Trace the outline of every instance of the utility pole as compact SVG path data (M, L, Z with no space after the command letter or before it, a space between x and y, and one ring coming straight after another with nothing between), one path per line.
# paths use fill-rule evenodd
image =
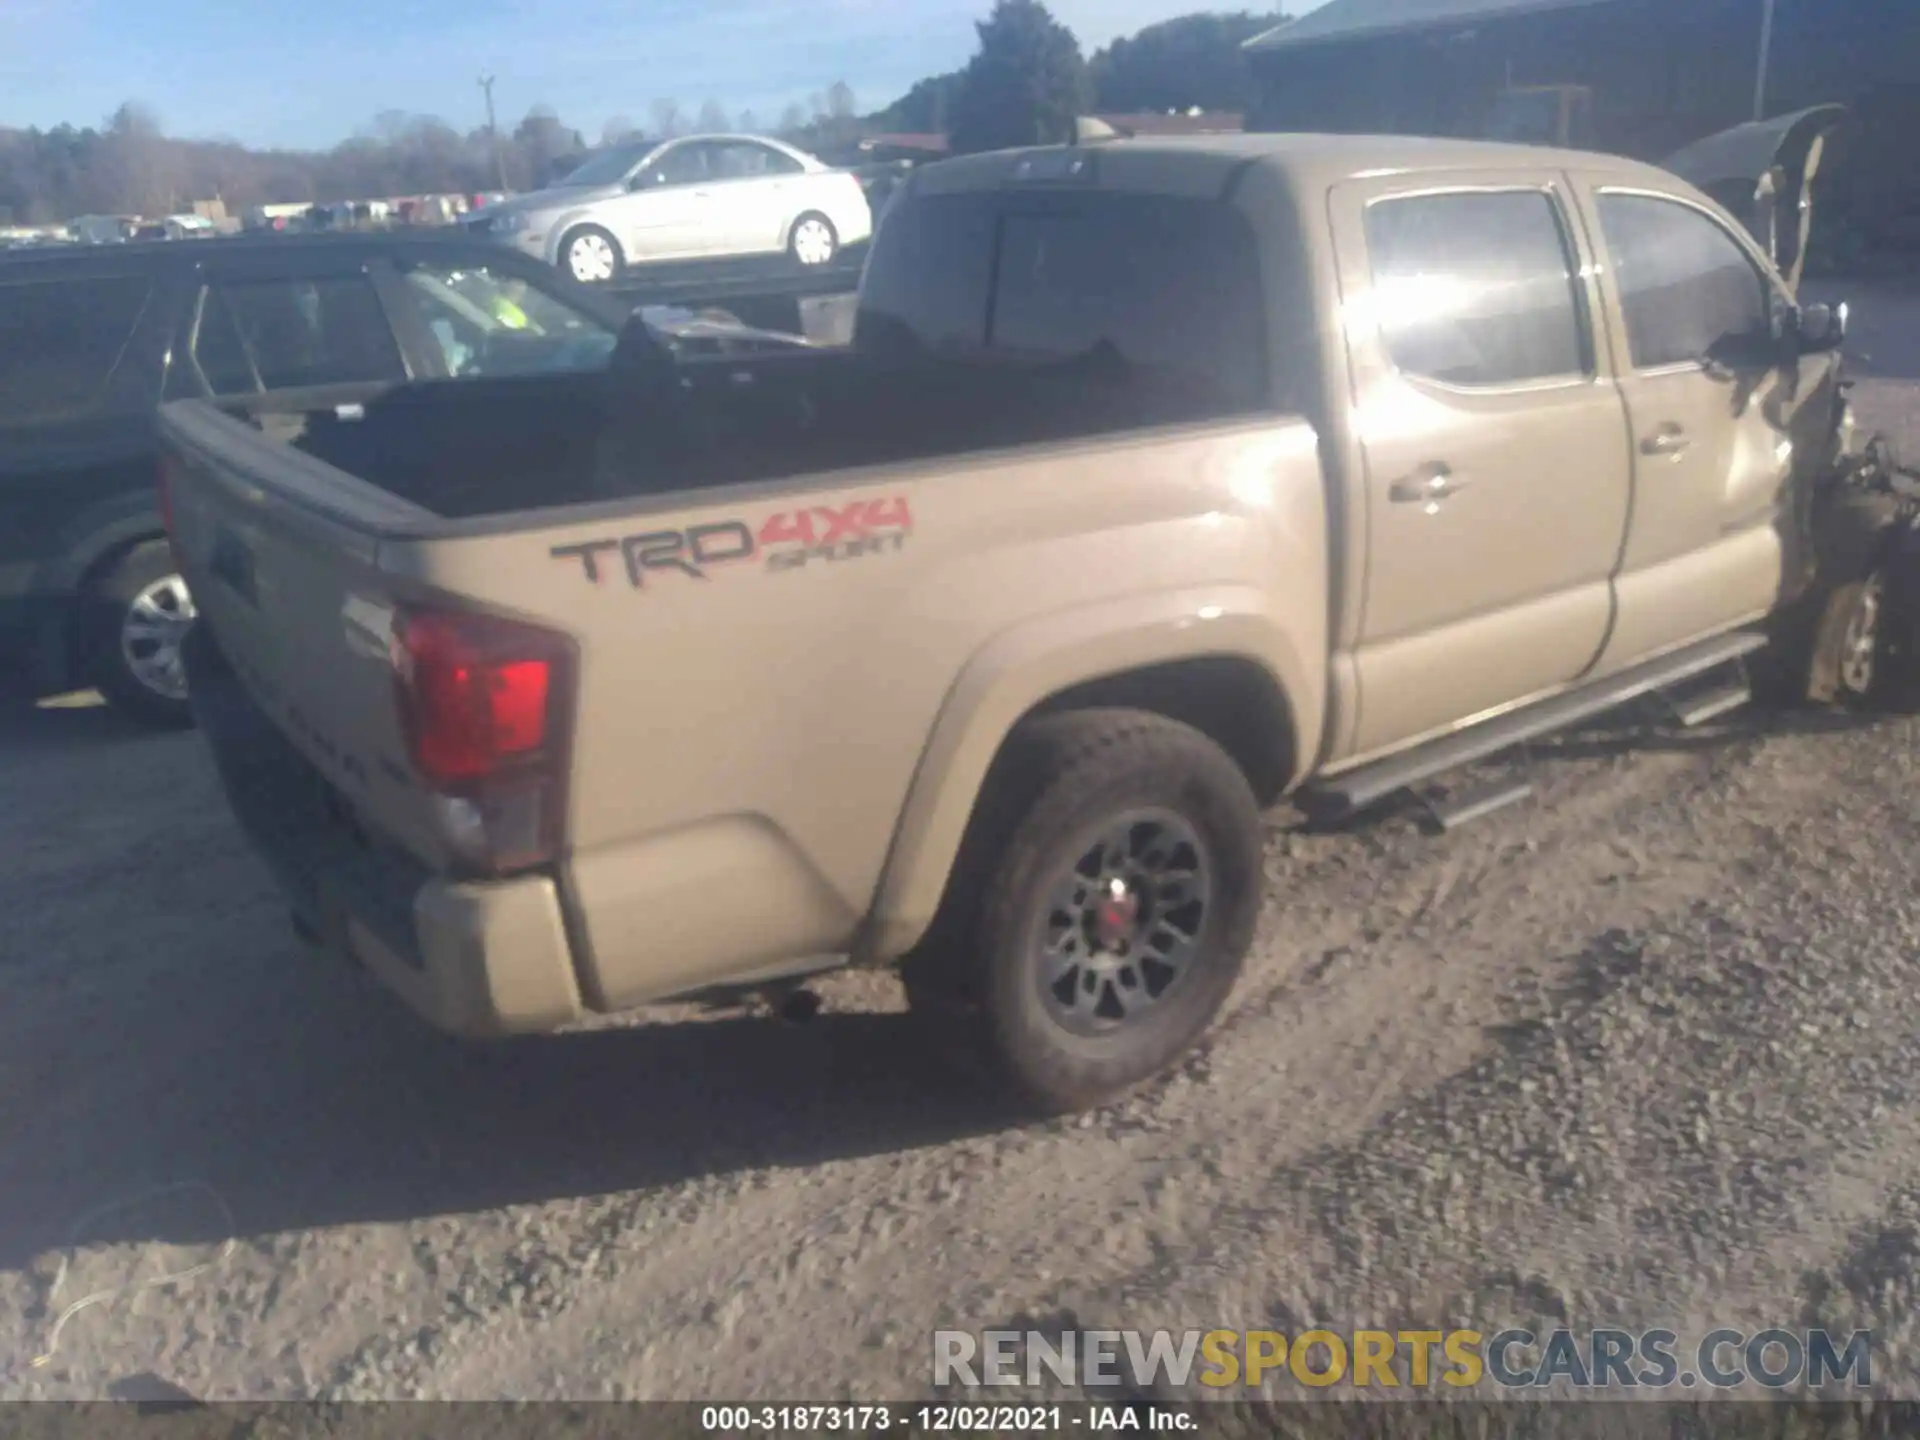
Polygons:
M1765 119L1765 105L1775 16L1776 0L1761 0L1762 10L1758 63L1755 83L1753 120L1757 122Z
M480 78L478 82L485 98L488 130L498 184L502 192L509 190L496 120L493 96L494 76L487 75Z

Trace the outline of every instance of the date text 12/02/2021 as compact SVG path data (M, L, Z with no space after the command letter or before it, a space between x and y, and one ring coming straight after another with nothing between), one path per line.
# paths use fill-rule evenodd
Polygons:
M820 1404L704 1406L699 1420L703 1433L738 1435L805 1432L933 1434L964 1433L996 1435L1012 1433L1117 1433L1129 1431L1172 1433L1193 1431L1198 1423L1191 1414L1168 1407L1090 1403L1079 1405L905 1404Z

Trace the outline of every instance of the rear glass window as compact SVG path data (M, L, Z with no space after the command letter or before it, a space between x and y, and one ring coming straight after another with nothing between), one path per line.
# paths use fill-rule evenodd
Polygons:
M909 357L946 358L1026 374L1041 387L1029 412L1045 418L1036 431L1003 439L1043 438L1250 414L1270 407L1261 275L1254 236L1240 214L1220 202L1102 193L1055 197L943 196L906 202L889 213L873 252L863 290L858 340L863 348Z
M390 326L371 281L363 277L220 283L207 293L193 355L216 395L339 384L403 381L407 376Z
M32 425L79 417L107 409L132 410L157 398L138 385L113 382L150 296L151 284L145 277L88 277L81 279L0 283L0 425Z

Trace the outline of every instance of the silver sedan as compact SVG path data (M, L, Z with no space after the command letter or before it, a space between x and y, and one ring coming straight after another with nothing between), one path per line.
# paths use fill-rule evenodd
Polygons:
M557 184L483 208L466 221L469 231L556 265L582 283L609 283L629 265L787 254L803 269L828 265L843 247L867 241L872 231L871 207L856 177L775 140L741 135L701 135L655 144L616 146L596 153Z

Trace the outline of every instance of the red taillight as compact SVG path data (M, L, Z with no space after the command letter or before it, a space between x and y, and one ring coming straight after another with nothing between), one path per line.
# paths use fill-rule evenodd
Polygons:
M537 758L546 746L555 721L556 672L564 663L565 642L547 632L490 618L414 610L396 618L394 660L415 763L429 779L448 786L483 779L513 765Z
M474 869L491 874L547 863L557 852L564 795L563 746L573 675L573 651L565 638L542 629L492 617L452 612L402 609L394 620L391 654L402 721L415 767L436 791L436 813L449 847Z

